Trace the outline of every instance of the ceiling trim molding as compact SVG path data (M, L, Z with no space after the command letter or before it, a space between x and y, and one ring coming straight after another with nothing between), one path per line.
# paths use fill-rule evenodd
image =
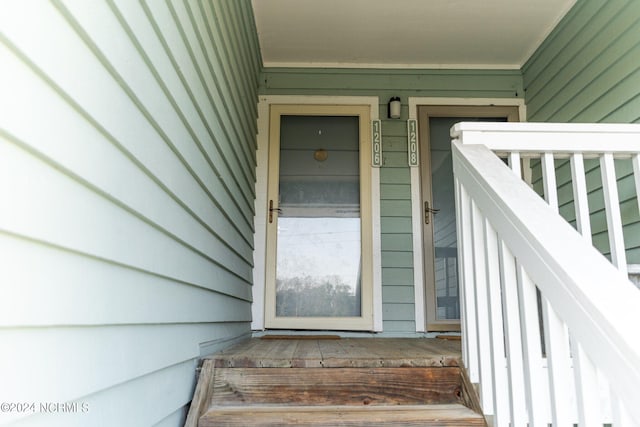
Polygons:
M279 62L272 61L268 62L264 62L264 68L331 68L336 69L340 68L365 69L436 69L440 70L444 69L463 70L520 70L523 64L407 64L385 63L336 63L314 62Z

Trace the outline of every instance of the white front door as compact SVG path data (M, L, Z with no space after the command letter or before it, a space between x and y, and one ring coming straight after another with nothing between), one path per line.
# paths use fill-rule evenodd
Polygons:
M373 329L372 308L372 262L370 155L370 106L304 105L270 105L268 202L265 307L265 327L291 329L368 330Z

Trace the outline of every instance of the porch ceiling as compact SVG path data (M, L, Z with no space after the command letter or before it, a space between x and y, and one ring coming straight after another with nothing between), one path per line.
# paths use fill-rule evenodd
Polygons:
M263 61L266 67L300 66L305 67L457 68L494 68L519 69L577 0L252 0Z

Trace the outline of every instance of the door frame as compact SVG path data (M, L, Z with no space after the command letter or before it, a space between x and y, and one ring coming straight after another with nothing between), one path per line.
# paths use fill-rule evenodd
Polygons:
M416 332L425 332L438 330L436 328L427 329L430 313L427 309L427 292L425 278L425 252L423 234L423 226L421 170L422 161L418 166L410 167L411 189L411 198L413 249L414 285L415 315ZM523 99L513 98L447 98L425 97L409 97L409 119L418 119L418 106L469 107L469 106L484 107L497 106L518 108L519 121L526 121L526 106ZM439 330L448 329L451 325L447 323Z
M259 97L258 108L258 117L256 185L256 194L254 224L255 228L254 239L254 260L253 285L250 291L253 297L251 330L266 330L265 323L267 260L268 201L267 196L269 167L268 162L269 157L270 111L272 105L295 105L342 106L363 105L369 108L370 120L375 120L379 118L379 97L317 96L290 95L265 95ZM370 326L366 330L378 332L382 331L382 287L380 213L380 170L369 163L371 192L370 197L371 220L370 231L372 239L371 252L371 278L372 308Z
M372 246L370 174L368 168L371 158L371 137L370 133L371 123L369 107L365 105L328 105L272 104L270 110L269 177L267 194L270 208L273 202L274 211L268 214L270 219L267 228L266 275L265 290L265 327L273 329L359 330L372 331L372 285L371 250ZM360 208L361 232L360 246L361 250L360 316L346 317L305 317L279 317L276 313L276 276L279 214L278 209L280 175L279 170L280 164L281 116L357 116L359 120L358 145L360 196L359 204Z

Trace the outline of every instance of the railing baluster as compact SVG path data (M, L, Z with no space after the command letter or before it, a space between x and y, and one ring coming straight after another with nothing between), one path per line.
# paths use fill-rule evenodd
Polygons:
M582 234L585 239L591 244L592 240L590 218L588 203L588 197L586 183L586 176L584 166L584 161L582 153L573 153L570 159L574 200L576 219L576 228L578 232Z
M600 401L596 367L585 353L580 343L571 337L571 348L573 359L574 378L576 391L576 400L578 415L579 426L590 427L602 426L602 416L600 408ZM592 238L584 162L583 153L575 153L571 155L570 160L577 230L590 245L592 242Z
M618 397L615 393L611 393L612 401L612 406L613 426L616 427L621 426L619 427L633 426L637 424L631 417L623 403Z
M520 153L518 152L510 152L508 157L509 165L509 166L514 173L519 177L517 178L522 178L522 171L520 157Z
M640 210L640 154L635 154L632 158L632 162L636 191L636 195L638 206L639 212Z
M465 301L465 270L467 261L465 260L464 247L467 237L463 232L462 224L463 220L461 210L462 203L461 199L463 190L460 181L454 175L454 191L455 203L456 225L458 261L459 298L460 310L461 340L461 349L462 359L465 364L468 359L467 340L465 321L467 308Z
M549 380L549 387L551 394L551 413L554 426L572 425L575 412L571 398L574 394L574 385L571 373L569 340L566 327L547 299L541 296L545 329L545 341Z
M543 179L544 196L547 202L556 212L558 211L557 188L556 184L555 165L553 154L548 152L543 154L541 160Z
M600 162L607 223L612 263L621 271L627 274L627 266L619 201L613 154L609 153L604 153L600 158Z
M520 314L518 304L518 290L516 264L515 258L505 243L501 239L499 247L499 251L501 270L502 296L502 303L504 310L505 342L507 355L507 369L509 381L511 424L516 426L526 425L527 415L523 361Z
M491 362L490 358L491 350L489 332L489 314L487 298L487 287L486 266L484 236L484 217L476 205L472 200L473 260L475 275L475 288L476 322L478 341L480 377L480 395L482 407L485 414L491 414L493 407Z
M597 372L596 368L592 361L586 355L581 345L576 340L572 339L571 344L573 356L573 363L578 414L578 422L580 427L602 427L602 416L600 408L600 399Z
M520 315L523 344L523 352L525 387L527 394L527 407L529 419L529 426L534 427L542 426L547 427L547 403L544 396L548 396L544 389L543 379L544 373L542 362L539 316L538 317L536 287L522 265L518 261L517 265L518 291Z
M569 391L572 380L570 373L570 363L569 340L566 327L546 298L541 296L542 313L545 327L544 336L548 368L549 386L551 397L551 412L553 424L558 426L571 424L572 407L569 398L574 394ZM554 157L552 153L544 153L541 159L545 200L557 213L559 210Z
M458 184L458 203L456 208L458 211L458 221L461 232L459 235L459 251L461 258L459 263L461 280L461 307L462 309L461 324L464 340L463 347L463 360L468 371L469 376L471 383L479 383L478 353L475 302L472 238L471 209L471 201L464 186Z
M488 302L491 357L491 369L493 380L492 386L494 425L499 426L509 426L509 405L506 369L506 357L504 343L504 334L500 286L500 269L498 239L496 231L486 218L484 224L484 233L487 291L487 298Z

